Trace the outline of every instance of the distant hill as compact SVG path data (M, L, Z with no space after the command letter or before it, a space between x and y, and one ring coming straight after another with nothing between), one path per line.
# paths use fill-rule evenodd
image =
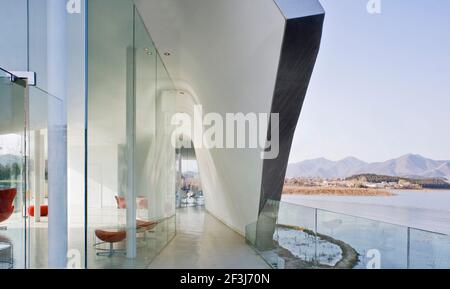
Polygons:
M289 164L286 176L288 178L296 177L327 178L346 178L353 175L366 174L372 174L412 178L443 178L450 179L450 161L442 160L432 160L416 154L410 154L383 162L367 163L356 158L350 157L337 161L332 161L322 158L304 161L297 163Z

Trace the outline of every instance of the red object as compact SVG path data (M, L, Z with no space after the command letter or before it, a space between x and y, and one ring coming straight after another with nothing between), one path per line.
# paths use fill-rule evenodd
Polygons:
M101 240L108 243L115 243L123 241L126 237L126 230L124 229L99 229L95 230L95 235Z
M146 230L150 230L157 226L158 224L158 222L153 221L149 221L141 220L137 219L136 222L137 231L142 229Z
M126 237L126 228L122 228L118 227L119 228L99 229L95 230L95 235L101 240L108 243L117 243L123 241ZM149 230L153 229L159 223L154 221L136 220L136 229L139 230Z
M40 214L41 212L41 217L47 217L48 215L48 205L42 205L41 207ZM32 205L28 208L28 214L33 217L34 217L35 211L35 207L36 206Z
M117 204L118 209L126 209L126 202L124 197L116 196L115 197Z
M140 197L136 199L138 200L137 201L138 209L148 209L148 202L147 198Z
M2 222L6 220L11 216L14 211L14 207L13 202L15 198L17 193L17 189L13 188L14 189L6 189L0 190L0 222Z

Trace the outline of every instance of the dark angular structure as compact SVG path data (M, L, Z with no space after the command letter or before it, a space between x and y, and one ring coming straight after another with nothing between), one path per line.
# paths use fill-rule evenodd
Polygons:
M279 154L277 158L264 160L263 167L260 205L260 209L256 232L256 246L262 248L269 248L272 244L272 238L275 228L276 220L278 213L278 202L280 201L291 148L294 134L318 54L320 46L325 12L317 0L294 1L286 0L275 0L282 13L286 18L285 31L271 111L279 114L279 134L280 140ZM268 131L268 139L272 139Z

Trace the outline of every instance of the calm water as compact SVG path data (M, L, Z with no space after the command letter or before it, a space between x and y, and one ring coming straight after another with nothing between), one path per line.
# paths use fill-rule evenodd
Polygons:
M450 191L434 191L430 192L410 191L393 191L398 195L389 197L368 197L340 196L317 196L287 195L283 196L283 201L287 202L330 211L355 216L406 226L448 234L450 235Z
M371 253L374 248L381 254L381 268L450 268L450 214L450 191L421 192L415 191L400 191L396 196L388 197L348 197L326 196L295 196L289 195L283 197L284 204L280 206L279 223L304 227L311 229L316 226L318 232L345 242L350 245L360 254L357 268L365 268L372 257ZM291 246L292 239L288 236L283 236L291 240L286 240L282 243L293 253L297 250L302 250L296 255L310 252L298 241L296 247ZM318 250L323 255L334 255L334 250ZM289 205L289 203L319 209L315 217L315 210L299 206ZM300 236L296 236L294 240L301 240ZM431 233L437 232L442 234Z

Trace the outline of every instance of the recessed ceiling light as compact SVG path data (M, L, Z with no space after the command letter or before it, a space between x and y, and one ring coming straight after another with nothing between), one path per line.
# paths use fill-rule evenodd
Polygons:
M170 56L172 54L168 52L165 52L164 55L166 56Z
M152 51L148 48L146 48L148 47L144 48L145 53L148 55L153 55Z

